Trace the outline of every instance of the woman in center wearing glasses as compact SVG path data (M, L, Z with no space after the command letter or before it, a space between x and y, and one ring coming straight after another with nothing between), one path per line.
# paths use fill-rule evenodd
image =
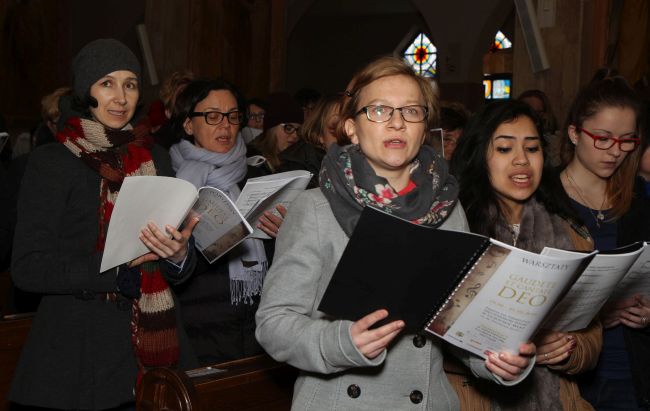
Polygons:
M254 337L254 314L258 304L262 283L268 267L267 254L262 240L248 238L212 264L199 256L194 275L177 289L182 309L182 319L201 365L214 364L258 354L261 350ZM264 175L260 169L247 166L247 152L243 139L237 135L243 120L243 99L234 86L225 80L195 80L187 85L177 98L172 119L174 128L181 141L170 149L172 164L177 177L193 183L196 187L211 186L220 189L235 202L247 178ZM281 222L280 218L272 217L275 221L262 221L264 231L274 236Z
M383 309L372 312L354 322L331 317L317 310L319 303L364 207L375 207L418 224L447 229L468 230L465 216L459 203L457 182L448 172L446 162L429 147L423 144L427 132L438 115L438 103L429 84L398 59L385 57L371 63L352 78L343 101L339 125L353 143L343 147L332 145L324 159L320 175L320 188L305 191L295 200L278 237L273 265L265 281L261 302L256 316L258 340L270 355L301 370L294 388L292 410L458 410L459 402L443 371L442 363L441 340L402 332L405 324L400 319L373 329L373 325L389 314ZM459 354L475 375L512 385L522 378L535 350L533 344L522 344L519 353L495 353L484 361L467 353ZM418 255L382 255L375 258L410 259Z

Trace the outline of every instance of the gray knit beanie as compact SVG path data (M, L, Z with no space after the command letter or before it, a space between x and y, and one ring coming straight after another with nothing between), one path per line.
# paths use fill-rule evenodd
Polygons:
M89 92L92 85L98 80L104 76L115 71L126 70L133 72L139 79L141 76L141 68L138 60L132 51L122 43L114 39L98 39L89 43L81 49L74 59L72 64L73 80L73 88L76 95L85 101L89 96Z

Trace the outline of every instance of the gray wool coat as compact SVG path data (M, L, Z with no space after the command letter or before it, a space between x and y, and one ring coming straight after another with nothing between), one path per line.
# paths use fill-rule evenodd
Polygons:
M442 341L434 338L403 334L399 335L384 353L371 361L355 348L350 333L351 321L327 319L317 308L347 243L348 239L336 220L327 201L318 188L303 193L294 201L277 238L274 262L265 280L261 301L256 317L257 324L256 337L269 354L278 361L286 362L302 371L294 387L293 410L459 410L459 402L443 371ZM483 360L464 352L459 354L475 375L497 381L485 367ZM443 229L469 230L462 207L458 205L443 225Z
M100 176L61 144L55 143L39 147L31 153L18 201L18 214L11 272L16 287L43 295L27 341L22 351L8 398L22 404L63 409L78 409L91 410L111 408L134 400L134 388L137 368L130 333L131 299L114 302L101 301L96 293L116 291L116 270L99 273L101 255L95 248L98 235L98 217ZM195 259L192 251L181 272L166 263L161 263L162 274L172 283L185 279L193 270ZM168 154L156 145L151 152L159 175L173 175ZM187 368L197 365L181 326L177 327L181 346L181 366ZM82 289L89 298L80 298Z

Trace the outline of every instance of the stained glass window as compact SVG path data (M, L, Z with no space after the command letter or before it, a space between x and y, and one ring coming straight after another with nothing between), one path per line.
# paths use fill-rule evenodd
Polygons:
M507 49L512 47L512 43L500 30L496 33L494 41L493 49Z
M485 99L491 99L492 95L492 80L483 80L484 89L485 95Z
M437 50L429 38L423 33L419 33L403 53L403 60L408 64L420 75L424 77L435 77L437 72Z
M511 99L511 78L504 75L499 76L505 78L495 78L485 77L483 81L484 88L485 94L485 99L489 100L498 99Z

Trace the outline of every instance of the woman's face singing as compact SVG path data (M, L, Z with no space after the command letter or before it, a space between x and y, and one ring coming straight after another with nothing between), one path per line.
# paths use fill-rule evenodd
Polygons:
M129 123L133 116L136 108L139 97L138 78L133 72L125 70L121 70L112 72L101 78L90 87L90 95L96 99L98 104L97 107L91 107L90 110L93 118L106 127L112 129L121 129Z
M541 179L544 161L540 137L532 120L525 116L520 116L511 121L500 124L492 135L486 158L489 178L491 184L502 204L513 209L519 206L533 195L539 186Z
M228 113L238 113L238 106L235 96L228 90L212 90L204 99L197 103L194 109L194 113L201 113L220 112L213 115L222 119L215 124L208 124L204 115L197 115L186 119L184 125L185 132L194 137L195 145L210 151L218 153L227 153L235 146L240 124L233 124L228 118Z
M392 115L386 122L374 122L369 120L365 112L360 112L353 118L346 120L345 125L346 132L353 144L358 144L377 175L385 177L389 174L406 170L417 154L424 140L427 122L426 117L422 121L412 122L405 121L402 113L395 109ZM387 110L412 106L426 107L426 103L419 86L415 80L407 76L401 75L395 75L377 79L363 88L360 92L357 111L369 106L384 106Z

